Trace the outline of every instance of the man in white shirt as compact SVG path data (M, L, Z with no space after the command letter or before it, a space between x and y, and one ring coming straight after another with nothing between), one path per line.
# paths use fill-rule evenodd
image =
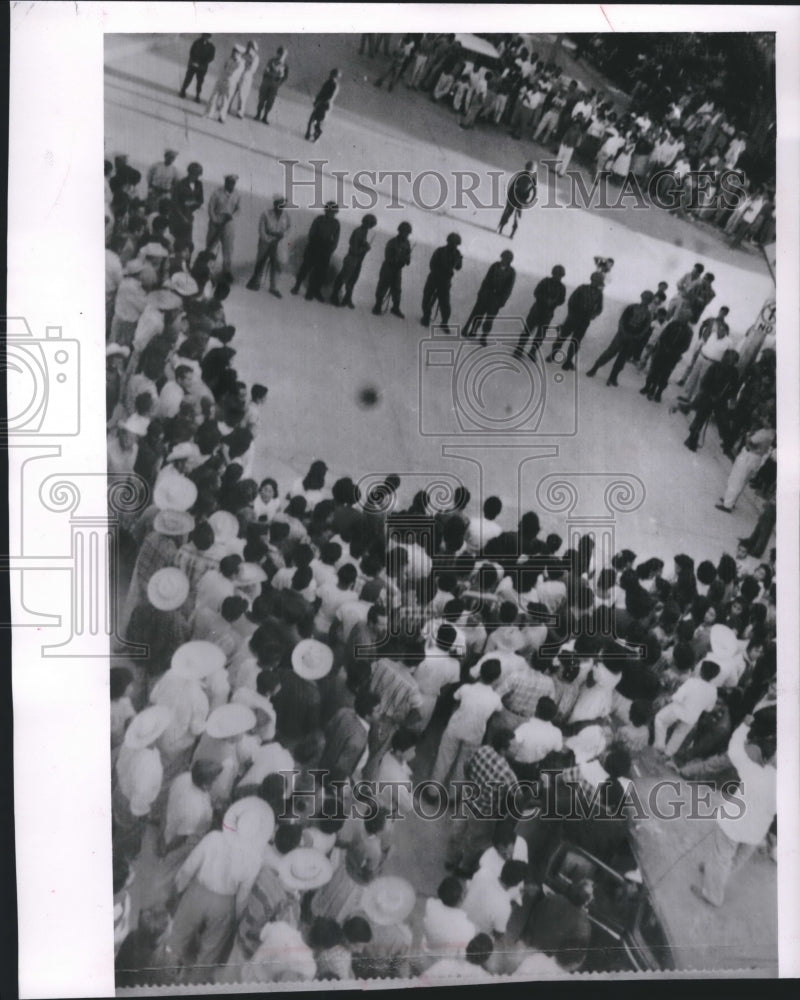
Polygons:
M457 878L449 876L440 883L437 893L438 898L428 898L425 907L423 921L423 951L429 954L454 957L463 957L468 944L476 934L476 928L461 907L465 895L463 883Z
M501 666L497 659L488 659L481 665L480 680L474 684L464 684L454 692L454 698L458 704L442 736L432 775L433 780L443 785L449 780L460 781L464 779L464 768L469 757L482 742L488 720L493 713L502 707L501 697L494 688L501 675Z
M423 705L420 711L422 716L421 731L427 728L442 690L445 686L458 683L461 675L460 663L451 653L453 646L457 639L456 629L449 623L443 623L438 628L435 646L413 672L423 698Z
M551 752L561 750L563 746L563 737L561 731L552 722L557 713L557 705L551 698L544 696L538 700L535 716L516 728L509 756L512 763L527 765L537 764Z
M710 905L721 906L724 901L726 887L731 875L747 861L768 833L776 814L777 774L775 764L775 708L771 706L747 717L732 736L728 748L728 756L736 768L742 783L735 800L721 807L711 841L711 851L701 868L703 885L691 885L692 892Z
M502 510L502 502L497 496L491 496L484 501L482 515L470 518L465 538L465 544L468 552L472 555L477 555L486 543L502 534L502 528L495 522Z
M671 758L678 750L702 713L711 711L717 701L717 686L711 682L721 673L719 665L707 659L702 665L699 677L691 677L679 687L669 703L657 713L654 719L654 749L664 752ZM674 728L668 742L666 742L667 732L674 723Z
M469 882L463 904L464 911L478 930L490 934L504 934L511 915L513 903L521 904L522 884L528 872L528 865L521 861L508 860L504 864L499 877L485 869L480 869Z

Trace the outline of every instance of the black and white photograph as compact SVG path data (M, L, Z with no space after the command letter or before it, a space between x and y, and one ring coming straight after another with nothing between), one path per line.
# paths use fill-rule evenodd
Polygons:
M794 836L797 799L796 410L797 354L796 269L796 186L781 156L796 164L797 123L780 111L781 50L777 30L727 8L684 8L688 17L619 23L614 5L537 21L529 9L417 5L406 19L372 12L332 4L318 22L298 5L170 5L162 26L154 5L129 3L125 27L103 22L94 90L103 106L80 195L85 231L75 234L93 319L7 320L10 347L45 376L44 395L27 402L19 373L9 434L95 448L91 458L26 460L16 564L25 636L63 672L83 662L100 686L90 704L73 704L103 734L90 777L73 767L71 783L96 785L104 840L105 946L117 995L455 985L583 978L783 975L793 893L779 838ZM65 585L58 640L44 634L55 605L36 604L45 551L21 530L28 496L72 538L50 568Z

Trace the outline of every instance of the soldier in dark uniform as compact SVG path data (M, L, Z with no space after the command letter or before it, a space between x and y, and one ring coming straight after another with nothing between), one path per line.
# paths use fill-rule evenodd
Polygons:
M334 282L330 302L338 306L343 305L353 308L352 294L360 273L364 258L371 248L368 238L369 232L378 224L375 216L371 214L366 214L361 223L353 232L350 237L348 251ZM343 285L345 290L344 300L340 302L339 295Z
M589 377L594 377L600 368L613 358L615 359L612 369L606 383L607 386L618 387L617 378L629 358L633 357L637 348L648 336L652 321L652 317L649 307L654 297L654 293L648 290L641 293L640 302L628 305L623 311L620 318L617 331L611 342L585 374Z
M195 101L199 103L203 83L209 66L215 57L215 48L211 41L211 34L205 33L194 41L190 49L189 60L184 80L179 93L181 98L185 98L187 89L194 77L195 80L196 94Z
M204 193L201 178L203 171L201 164L193 162L188 165L186 176L177 182L171 204L171 209L169 227L173 237L193 241L193 230L194 214L204 203Z
M640 393L653 401L660 402L662 394L668 383L670 376L684 353L689 349L693 336L693 331L687 320L674 319L664 328L654 348L646 381Z
M502 234L504 227L513 215L513 223L510 238L514 239L522 209L528 207L534 203L536 197L537 185L536 177L533 173L533 161L527 161L523 170L516 173L509 183L506 202L497 231Z
M603 305L603 287L606 279L601 271L596 271L591 275L589 283L577 287L569 298L567 304L567 316L559 331L551 352L545 360L553 363L557 351L566 340L571 340L567 350L567 357L562 366L562 370L574 370L573 360L591 321L602 313Z
M391 294L392 304L391 313L400 318L405 318L400 308L400 304L402 277L402 269L410 263L411 253L411 248L408 237L413 229L408 222L402 222L398 227L397 235L391 238L386 244L384 260L381 266L376 292L375 303L372 313L376 315L381 315L381 306L387 291Z
M486 346L487 336L491 331L494 319L509 299L514 286L516 273L511 264L513 260L513 253L508 250L502 252L499 260L490 266L481 284L475 304L462 332L463 337L473 337L478 324L482 321L482 335L480 342L482 346Z
M258 96L257 109L255 119L269 125L268 117L281 86L285 83L288 76L288 68L286 60L286 53L284 47L279 47L275 56L267 62L263 73Z
M320 302L324 301L322 294L322 285L325 280L330 259L338 244L340 233L340 224L336 216L339 208L335 202L331 201L325 204L324 214L316 217L311 225L301 266L297 274L295 283L291 291L292 295L297 295L303 282L308 276L306 300L315 299Z
M537 285L534 291L534 302L527 316L524 328L514 353L518 358L522 356L529 337L534 334L529 354L534 359L545 334L546 327L551 323L555 310L565 302L566 290L562 280L565 275L564 266L556 265L551 272L551 276L542 279Z
M339 80L339 69L333 69L315 98L312 111L307 124L305 139L316 142L322 134L324 120L338 93L340 87ZM312 126L314 133L312 137Z
M739 378L737 368L738 354L733 348L725 351L721 361L714 363L705 373L702 378L698 395L690 406L696 412L689 429L689 435L683 443L692 452L697 451L700 435L711 416L715 417L721 440L727 444L729 419L729 403L735 396L738 388Z
M423 291L421 324L425 327L429 325L434 302L438 301L442 323L445 327L451 314L450 295L451 282L454 272L462 268L463 258L458 248L461 242L461 236L455 232L447 236L446 244L433 252L429 265L430 269Z

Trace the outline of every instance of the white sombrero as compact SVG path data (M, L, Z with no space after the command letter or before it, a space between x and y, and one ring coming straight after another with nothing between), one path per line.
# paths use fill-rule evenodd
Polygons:
M148 581L147 590L147 597L152 606L163 611L175 610L181 607L187 599L190 587L188 578L181 570L175 567L165 567L155 572Z
M288 853L280 860L278 870L279 877L286 888L304 891L318 888L328 883L333 875L333 866L329 859L322 853L312 848L296 848Z
M172 474L160 476L153 490L153 500L159 510L184 512L189 510L195 503L197 496L197 486L189 479L174 470Z
M407 880L397 876L383 876L377 878L367 886L362 897L361 906L367 916L373 923L384 926L388 926L403 922L413 910L416 900L416 894L414 888Z
M323 678L330 672L333 662L333 652L331 648L318 640L309 638L301 640L294 648L291 657L291 661L294 672L302 678L313 681Z
M164 732L172 720L172 713L166 706L154 705L146 708L132 719L125 734L124 745L130 749L144 749L152 745Z
M153 524L154 530L160 534L171 536L179 536L188 535L193 529L195 525L194 518L185 511L165 510L159 510L154 519Z
M210 713L206 723L206 732L211 738L224 739L244 734L255 727L258 722L254 712L246 706L234 703L229 703L220 706Z
M200 640L194 640L185 643L176 650L171 659L171 669L176 675L186 679L201 680L224 668L226 661L226 656L223 650L212 642Z

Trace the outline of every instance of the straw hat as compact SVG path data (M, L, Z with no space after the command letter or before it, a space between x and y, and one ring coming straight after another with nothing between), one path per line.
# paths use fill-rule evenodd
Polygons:
M128 261L124 267L123 270L124 275L129 276L134 276L140 274L144 268L145 262L141 257L137 257Z
M121 356L125 358L128 358L130 354L130 348L124 345L112 342L106 346L106 357Z
M294 890L306 891L318 888L328 883L333 875L333 866L329 859L322 853L311 848L296 848L288 853L280 860L278 870L279 877L286 888Z
M196 295L199 290L198 285L190 275L183 272L178 271L166 282L165 287L183 297L188 297Z
M230 512L223 510L217 510L208 518L208 522L211 526L214 532L215 541L223 544L231 542L238 537L239 529L239 523L237 518Z
M361 902L362 908L372 923L383 926L389 926L403 922L413 910L416 900L415 888L405 879L397 876L381 876L372 881L365 890Z
M268 579L267 574L258 563L245 562L240 565L236 581L240 586L248 586L262 583Z
M291 659L293 669L296 674L302 678L313 681L323 678L330 672L333 662L333 652L331 648L318 640L308 638L300 641L293 649Z
M166 259L169 255L165 247L159 243L151 242L140 249L139 255L144 258L159 259Z
M161 476L156 483L153 493L153 500L157 508L163 511L184 512L189 510L194 504L197 498L197 487L190 479L174 471L174 474Z
M174 567L166 567L153 574L147 585L147 594L150 604L157 609L164 611L176 610L184 604L189 594L190 585L188 579L182 571Z
M264 844L269 841L273 834L275 827L275 816L272 808L260 798L253 796L249 796L238 800L229 807L223 817L222 829L224 833L237 835L241 840L249 842L252 846L262 850Z
M171 669L176 675L186 679L201 680L224 668L226 661L226 655L220 647L209 641L196 640L185 643L176 650L171 659Z
M171 536L181 536L189 534L194 529L194 518L189 514L183 511L160 510L153 521L153 528L160 534Z
M141 437L145 435L150 422L149 418L143 416L138 414L133 414L124 421L120 422L118 426L136 436Z
M211 738L224 739L241 735L254 728L257 722L254 712L246 706L234 703L228 703L218 707L210 713L206 723L206 732Z
M168 463L184 459L200 458L200 452L199 448L194 442L181 442L174 447L164 460Z
M166 706L154 705L146 708L133 718L125 734L124 745L130 749L136 750L146 748L153 744L164 732L172 720L172 713Z
M153 305L158 309L164 311L170 311L182 307L183 301L177 293L168 288L160 288L151 293L148 297L148 302Z

